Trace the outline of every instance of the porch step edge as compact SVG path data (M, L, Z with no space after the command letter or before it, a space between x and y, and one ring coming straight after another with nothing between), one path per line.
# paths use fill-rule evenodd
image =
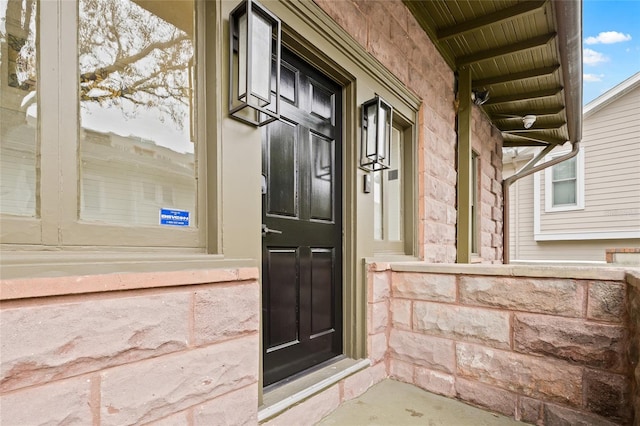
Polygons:
M319 381L272 404L259 409L258 414L258 422L261 423L278 415L295 405L319 393L349 376L369 367L371 363L369 359L362 359L358 360L346 359L345 361L352 361L349 365L339 369L336 373ZM324 368L335 368L336 364L332 364Z

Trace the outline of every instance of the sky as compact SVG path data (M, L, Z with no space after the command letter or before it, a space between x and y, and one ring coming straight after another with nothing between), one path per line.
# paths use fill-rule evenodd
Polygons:
M615 86L640 71L640 0L583 0L583 104L588 103Z

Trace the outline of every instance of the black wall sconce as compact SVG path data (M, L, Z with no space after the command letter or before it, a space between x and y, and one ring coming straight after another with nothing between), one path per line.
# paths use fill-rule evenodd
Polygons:
M391 144L391 134L393 107L377 95L374 98L362 104L362 120L361 124L362 128L361 141L360 167L368 171L376 171L390 168Z
M245 0L229 14L229 112L232 117L249 124L261 126L280 118L280 66L281 44L281 21L274 15L254 0Z

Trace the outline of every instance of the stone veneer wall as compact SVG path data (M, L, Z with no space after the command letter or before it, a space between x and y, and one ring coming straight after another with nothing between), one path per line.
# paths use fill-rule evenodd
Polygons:
M503 205L502 180L502 141L500 133L486 118L480 108L474 108L472 112L472 149L479 154L478 211L478 233L479 259L480 263L502 263L503 255L503 242L502 238L503 224L502 209Z
M605 425L629 423L633 417L627 344L626 285L623 271L606 271L596 279L572 270L564 271L560 268L519 269L525 274L518 276L517 269L506 267L472 267L463 271L458 265L447 271L428 272L430 268L390 267L386 264L374 264L369 267L371 284L375 287L369 309L370 317L389 308L389 325L382 339L388 339L389 374L393 378L416 385L429 391L454 398L531 423L542 425L573 424ZM637 360L638 336L636 327L634 348ZM638 304L637 281L633 301Z
M212 270L140 274L122 274L6 281L2 283L3 299L21 288L67 285L68 289L88 286L117 288L138 287L143 289L25 299L3 300L0 313L0 408L2 425L55 424L86 424L119 425L144 423L161 420L169 424L257 424L259 356L259 290L257 268L233 270Z
M418 237L419 257L427 262L456 263L456 195L457 173L455 168L457 139L455 130L456 108L453 73L422 28L400 0L314 0L325 12L412 91L423 100L417 123L418 143ZM485 263L502 263L502 137L478 107L474 106L472 114L472 147L480 156L480 212L479 261Z
M635 271L627 274L627 290L628 308L630 325L629 329L630 335L630 340L628 350L628 354L632 370L632 404L634 408L635 415L634 426L640 426L640 270Z

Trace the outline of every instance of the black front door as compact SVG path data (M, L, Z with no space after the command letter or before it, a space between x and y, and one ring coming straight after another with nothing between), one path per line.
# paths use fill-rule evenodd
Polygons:
M342 354L342 208L341 87L287 50L282 50L281 85L282 119L266 126L263 136L262 156L263 186L263 234L262 243L263 281L263 334L264 386L269 385Z

